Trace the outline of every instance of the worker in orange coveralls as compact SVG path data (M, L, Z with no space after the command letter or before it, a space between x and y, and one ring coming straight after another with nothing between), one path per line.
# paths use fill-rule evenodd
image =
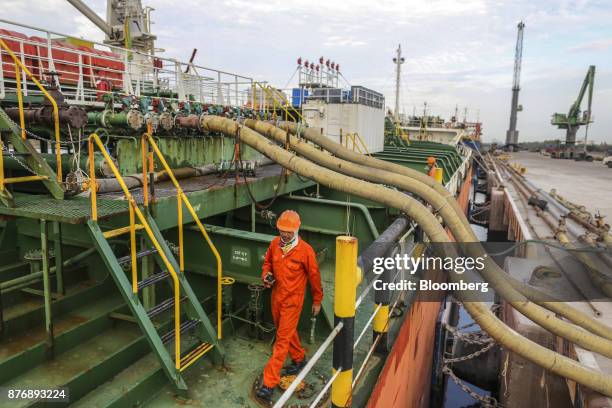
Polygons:
M431 156L427 158L428 171L428 175L435 178L435 170L437 166L436 165L436 158Z
M284 369L285 375L297 375L306 364L305 351L301 345L297 328L304 300L307 282L310 284L313 301L312 310L312 315L316 317L320 313L323 294L319 269L314 250L311 246L299 237L298 233L301 221L298 213L292 210L286 210L280 216L277 221L279 236L273 239L266 253L262 269L262 279L265 286L272 289L271 302L272 314L276 329L276 339L271 357L264 369L262 386L257 390L256 396L260 399L267 401L271 401L274 389L280 382L281 370L288 352L293 362Z

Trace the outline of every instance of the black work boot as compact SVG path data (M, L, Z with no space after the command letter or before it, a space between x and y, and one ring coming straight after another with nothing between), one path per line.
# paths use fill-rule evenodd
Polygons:
M284 368L284 374L288 376L291 375L298 375L300 371L304 368L307 363L307 361L305 357L301 362L297 362L293 361L292 362L291 364Z
M274 389L263 385L256 391L256 397L267 402L271 402L274 391Z

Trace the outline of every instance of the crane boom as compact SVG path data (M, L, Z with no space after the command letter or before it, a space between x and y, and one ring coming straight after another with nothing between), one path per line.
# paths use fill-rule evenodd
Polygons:
M594 80L596 67L591 64L588 69L587 73L583 81L576 99L571 105L567 114L559 113L554 113L552 118L551 123L561 129L566 129L566 145L570 147L576 144L576 134L580 126L587 125L592 122L591 116L592 110L592 103L594 84ZM587 93L587 108L581 115L581 106L584 98Z
M590 66L584 79L577 98L570 108L568 115L568 117L572 117L580 115L580 107L586 91L588 87L589 92L588 101L588 107L586 112L590 112L592 101L592 97L594 81L595 66Z
M99 28L111 39L113 35L113 31L111 25L109 24L87 5L83 1L79 0L66 0L71 4Z
M520 78L522 63L523 38L523 34L525 25L522 21L517 26L518 30L517 35L517 39L515 51L514 71L513 80L513 89L520 89Z

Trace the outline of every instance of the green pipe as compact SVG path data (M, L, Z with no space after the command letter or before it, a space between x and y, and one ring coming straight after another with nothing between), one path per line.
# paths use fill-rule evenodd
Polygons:
M41 219L40 221L42 266L43 280L44 307L45 313L45 326L47 334L47 348L53 351L52 349L54 340L53 326L51 305L52 301L51 294L50 273L49 262L48 233L47 220Z
M94 152L94 163L96 171L96 176L105 177L110 171L101 152ZM24 169L18 161L25 162L25 160L21 157L16 155L17 159L14 158L9 155L3 156L5 169L18 171ZM62 154L62 170L65 175L72 170L73 162L73 156L68 154ZM51 168L56 168L56 159L55 154L45 153L39 153ZM79 167L84 171L89 172L89 156L82 154L79 161Z
M294 196L286 197L291 200L308 202L321 203L338 206L345 207L350 207L359 210L364 216L371 233L374 239L378 238L379 233L369 212L368 208L364 205L360 203L349 202L345 202L334 200L322 199L310 197Z
M88 126L97 126L109 129L114 128L130 128L134 130L138 130L142 128L144 124L144 116L137 109L129 109L131 110L115 112L110 110L98 111L92 111L88 112Z
M2 293L8 292L14 290L14 287L21 284L30 284L35 281L40 279L43 275L43 271L40 271L29 274L7 281L0 283L0 290L2 290ZM63 267L66 268L78 263L85 259L97 250L94 248L90 248L70 258L66 259L63 263ZM50 275L56 272L56 266L51 266L49 271Z

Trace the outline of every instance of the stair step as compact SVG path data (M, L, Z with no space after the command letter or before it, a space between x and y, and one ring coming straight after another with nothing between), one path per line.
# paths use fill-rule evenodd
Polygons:
M140 259L146 256L147 256L158 253L156 252L158 251L154 248L149 248L136 253L136 259ZM124 256L117 259L118 263L121 265L123 265L131 262L132 256L131 258L131 254Z
M171 275L168 271L164 271L159 273L150 276L138 282L138 289L139 291L148 286L152 285L156 283L164 280Z
M103 232L103 236L107 239L113 238L119 236L126 234L130 232L130 226L128 225L129 226L122 227L107 231ZM137 231L145 228L142 224L135 224L133 228Z
M183 371L195 362L214 347L214 345L207 343L202 343L196 347L196 348L189 352L185 355L181 357L180 371Z
M167 299L151 308L147 312L148 317L151 319L167 310L168 310L174 307L175 303L175 301L174 297ZM180 302L182 302L188 298L186 296L182 298L181 297Z
M187 320L180 325L180 333L182 334L191 329L197 326L200 322L200 320L194 319L190 319L192 320ZM173 329L161 336L161 339L163 343L167 343L171 341L175 338L175 330Z
M120 323L108 329L99 330L97 335L58 355L53 360L47 360L18 376L14 377L1 385L14 389L28 386L32 388L41 387L55 388L66 387L70 389L70 396L71 402L77 400L93 390L100 383L108 380L120 372L123 367L133 364L148 353L150 348L145 338L137 327L126 323ZM54 406L43 401L32 401L22 400L0 405L13 407Z

